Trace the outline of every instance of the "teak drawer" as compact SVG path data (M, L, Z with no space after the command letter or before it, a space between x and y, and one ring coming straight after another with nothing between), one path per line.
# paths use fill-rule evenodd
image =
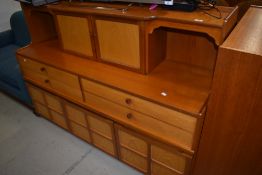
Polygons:
M87 106L102 112L111 117L117 120L132 126L163 139L171 141L177 145L186 149L192 149L193 139L194 134L186 131L182 129L156 119L122 106L105 99L84 91L85 99L85 103Z
M155 119L160 120L176 127L178 127L190 133L194 133L195 131L197 120L196 118L170 109L151 102L142 99L128 94L114 89L94 82L89 80L83 79L81 79L83 90L91 93L114 102L116 103L140 112L144 114L148 115Z
M72 74L46 65L18 55L18 59L21 66L24 77L29 80L34 82L39 85L43 87L51 88L57 91L59 91L66 95L82 100L82 95L79 81L78 76Z

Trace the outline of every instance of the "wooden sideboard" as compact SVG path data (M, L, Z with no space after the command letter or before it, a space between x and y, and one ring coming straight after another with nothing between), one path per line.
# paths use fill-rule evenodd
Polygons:
M37 113L80 138L102 150L106 153L124 162L145 174L160 175L187 175L198 172L205 173L201 166L206 144L201 140L210 137L205 133L209 133L210 127L207 120L213 117L214 111L212 102L214 97L211 92L222 83L216 80L218 68L224 64L222 60L226 58L223 54L223 48L230 40L240 27L234 29L237 19L238 7L218 7L222 15L222 19L216 19L198 10L191 13L165 10L160 8L154 11L150 11L147 6L133 6L126 10L126 4L61 2L57 4L37 7L21 3L28 25L32 40L32 44L17 51L17 58ZM210 10L209 13L216 13L216 10Z

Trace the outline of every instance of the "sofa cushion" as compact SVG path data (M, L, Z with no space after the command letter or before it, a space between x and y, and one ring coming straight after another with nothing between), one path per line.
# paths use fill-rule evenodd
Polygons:
M16 51L19 47L15 45L8 45L8 46L1 48L0 49L0 81L1 81L5 82L14 87L18 86L17 85L17 81L16 80L17 76L20 72L20 70L17 62L15 53Z

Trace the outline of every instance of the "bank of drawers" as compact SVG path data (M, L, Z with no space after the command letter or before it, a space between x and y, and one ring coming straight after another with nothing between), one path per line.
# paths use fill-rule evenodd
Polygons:
M133 131L124 128L118 125L116 130L118 138L119 152L119 158L123 161L141 171L147 174L147 173L151 172L152 175L180 175L187 174L188 168L191 163L191 157L179 151L173 147L167 146L158 142L155 142L150 139L146 137L133 132Z
M85 103L90 107L103 112L116 119L150 133L160 138L173 141L173 143L191 151L193 144L197 122L196 118L167 108L125 93L91 81L85 79L81 79L83 87L85 99Z
M40 89L35 87L28 84L27 83L28 90L31 96L35 107L36 113L37 113L51 121L63 128L67 130L69 129L66 118L64 117L65 115L62 108L62 104L61 102L62 100L60 98L53 95Z
M82 95L80 86L78 76L69 73L64 71L59 70L50 66L43 64L21 56L18 56L19 63L25 78L26 79L35 83L43 87L50 88L60 92L78 100L82 100Z

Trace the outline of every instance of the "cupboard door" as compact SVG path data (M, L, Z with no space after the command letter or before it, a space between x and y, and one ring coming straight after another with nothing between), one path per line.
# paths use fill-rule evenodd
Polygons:
M67 122L65 118L65 117L58 113L52 110L50 110L51 115L52 117L52 121L61 127L67 130L68 130L68 127Z
M121 147L120 150L120 159L128 164L141 171L145 173L147 172L147 158L135 153L132 151L128 149Z
M39 103L35 102L34 104L36 112L42 116L50 120L51 118L51 116L50 115L47 107Z
M115 156L115 146L113 140L110 139L100 135L94 132L90 132L92 133L92 138L93 144L102 150L109 154L113 156Z
M71 129L73 134L74 134L84 140L88 142L91 142L90 135L90 133L88 129L73 122L70 122Z
M99 49L100 59L104 61L117 64L126 66L131 68L140 69L140 48L139 25L134 23L130 23L114 21L104 20L100 19L96 19L95 22Z
M157 173L154 174L160 174L160 172L158 173L155 171L157 171L158 168L161 172L165 172L174 171L174 174L184 174L187 162L187 157L181 153L176 150L175 148L167 147L162 147L154 145L151 145L151 165L152 171Z
M88 18L72 16L61 15L57 15L57 21L59 29L62 45L64 49L75 53L90 57L93 57L92 41L91 40L89 26L89 22Z
M45 104L44 96L42 91L39 89L32 86L28 84L27 83L27 87L30 95L33 101L33 102L37 102L43 104Z
M48 108L49 108L61 114L63 113L63 107L62 109L61 99L60 99L57 97L51 94L47 93L45 93L45 96Z
M67 103L65 104L65 108L67 115L67 116L69 120L74 122L82 126L87 128L88 127L87 124L85 111L76 106L72 104Z

